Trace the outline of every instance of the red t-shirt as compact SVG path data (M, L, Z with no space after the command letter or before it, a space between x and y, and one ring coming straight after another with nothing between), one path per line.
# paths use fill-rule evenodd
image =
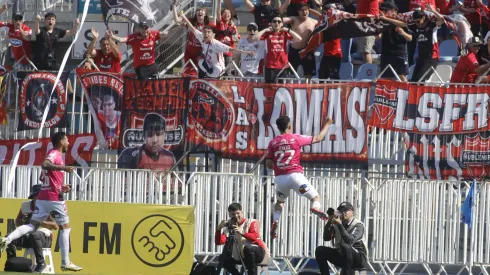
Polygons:
M474 53L470 53L465 56L461 56L459 60L451 77L451 83L473 83L477 80L478 75L475 70L479 65L478 61Z
M475 0L465 0L463 4L464 7L467 8L472 8L476 9L476 12L472 13L466 13L464 14L470 25L479 24L481 23L481 17L479 9Z
M307 136L296 134L282 134L277 136L270 142L268 146L266 158L268 159L272 159L275 176L290 174L296 172L303 173L303 169L300 163L301 149L302 146L311 145L313 140L313 136Z
M380 1L378 0L358 0L357 3L357 12L358 14L362 14L379 15L379 5Z
M12 52L16 61L19 61L22 57L26 56L27 58L31 59L31 41L25 40L19 30L15 30L14 24L0 21L0 27L8 27L9 31L8 32L8 36L10 40ZM31 36L32 32L31 28L24 24L20 27ZM24 64L30 64L25 58L19 63Z
M266 41L267 49L266 58L266 62L265 67L272 69L283 69L288 62L288 57L286 49L287 49L287 40L293 40L292 35L286 32L278 31L280 32L266 32L262 35L260 39Z
M439 13L443 15L449 15L450 13L450 8L452 8L455 4L455 0L435 0L436 4L436 6L439 10Z
M236 25L231 26L225 22L221 21L215 27L216 34L215 39L221 42L226 45L230 46L231 48L235 48L235 43L233 39L233 36L237 36L238 41L240 38ZM222 54L225 56L231 56L234 54L231 52L227 52Z
M143 38L140 33L135 33L130 35L126 37L128 46L129 45L132 47L134 68L138 68L144 66L152 65L155 61L155 52L156 44L160 39L160 32L155 30L150 30L147 37Z
M425 10L425 7L428 3L434 9L436 9L436 5L435 1L437 0L410 0L409 5L409 11L412 11L417 8L422 8L420 9Z
M324 44L324 56L330 56L342 58L342 53L340 39L333 39L335 40L330 40L325 43Z
M121 55L120 51L117 58L111 53L104 55L101 49L98 50L96 50L96 55L94 58L94 63L96 64L100 71L119 73L121 71L120 62L122 58L122 53Z

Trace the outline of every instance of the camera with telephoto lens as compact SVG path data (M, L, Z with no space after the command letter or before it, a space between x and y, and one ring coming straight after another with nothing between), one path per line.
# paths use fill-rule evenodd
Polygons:
M341 213L332 208L328 208L326 214L327 212L327 216L331 217L332 215L335 219L341 216Z

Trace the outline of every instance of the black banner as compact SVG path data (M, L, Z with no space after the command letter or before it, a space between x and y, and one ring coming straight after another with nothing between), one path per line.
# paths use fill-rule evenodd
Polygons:
M179 154L184 144L185 132L185 116L187 95L182 91L188 91L186 78L182 78L141 81L125 76L124 83L123 111L121 125L121 134L119 148L118 168L162 170L170 169L175 163L176 158L173 153Z
M66 116L67 93L66 84L70 72L64 72L61 76L52 95L51 94L57 75L49 72L17 72L19 88L19 97L20 115L17 130L22 130L37 129L41 128L41 124L45 108L49 109L43 128L62 128L68 126L68 120Z
M102 13L106 26L109 20L113 16L121 16L135 23L146 21L150 26L154 25L170 13L171 7L171 1L167 0L102 0L101 5Z

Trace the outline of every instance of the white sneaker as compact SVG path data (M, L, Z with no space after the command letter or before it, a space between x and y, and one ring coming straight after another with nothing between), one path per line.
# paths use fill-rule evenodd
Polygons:
M61 270L64 271L80 271L84 268L82 267L76 266L75 264L71 263L64 265L61 266Z
M0 239L0 253L4 251L7 247L9 244L10 243L6 237L4 237Z

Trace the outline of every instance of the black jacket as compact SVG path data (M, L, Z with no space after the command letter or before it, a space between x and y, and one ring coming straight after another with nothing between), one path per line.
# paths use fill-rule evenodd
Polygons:
M353 218L348 224L334 225L328 222L325 226L324 235L324 241L332 241L333 248L338 248L341 243L350 245L358 251L367 255L367 250L364 244L363 240L364 230L365 232L364 224L357 219ZM335 228L337 228L338 234L336 234ZM335 239L339 237L341 239Z

